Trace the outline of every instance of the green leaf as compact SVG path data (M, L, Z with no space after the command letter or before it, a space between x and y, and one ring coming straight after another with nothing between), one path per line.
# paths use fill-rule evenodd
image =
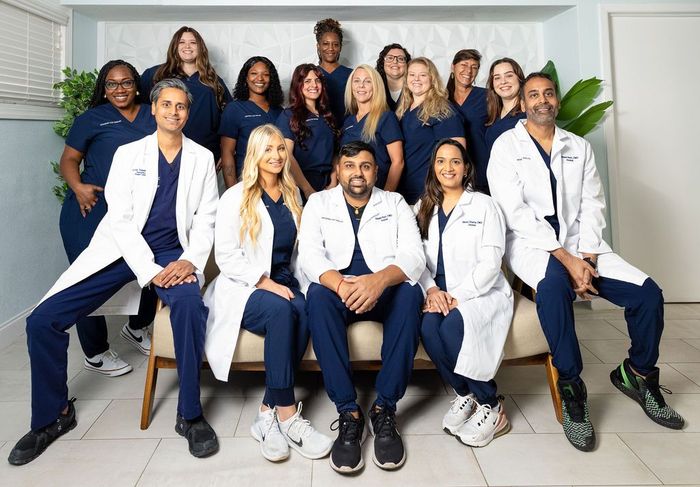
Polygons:
M594 77L586 80L579 80L564 96L561 100L559 112L557 119L561 121L566 121L574 119L580 115L584 110L592 104L599 92L602 81Z
M577 118L569 122L562 127L564 129L582 137L595 128L604 115L606 110L613 104L613 101L605 101L591 107Z
M545 73L551 76L555 83L557 90L557 96L560 100L561 98L560 85L558 75L556 68L554 64L550 59L546 64L541 70L541 72Z

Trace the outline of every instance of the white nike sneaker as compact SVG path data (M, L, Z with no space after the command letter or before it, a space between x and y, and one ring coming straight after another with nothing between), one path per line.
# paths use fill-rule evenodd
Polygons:
M279 422L279 427L289 446L297 451L303 456L310 459L319 459L324 457L329 454L333 446L334 440L318 431L311 425L309 420L304 419L301 415L302 407L302 403L299 401L297 412L287 420Z
M259 442L262 456L268 460L274 462L278 462L289 458L289 447L285 438L281 433L276 413L274 409L269 409L265 411L259 410L254 422L250 429L252 437Z
M492 408L490 405L479 405L478 403L475 411L463 426L457 431L456 436L459 441L466 445L474 447L481 447L485 446L495 438L505 434L510 430L511 426L506 416L503 402L500 397L498 405Z
M449 434L456 435L457 431L462 427L472 414L476 406L475 396L471 393L466 396L460 396L458 393L455 398L451 402L451 406L444 416L442 422L442 427L445 432Z
M128 373L132 371L132 366L120 358L113 350L110 349L105 352L89 358L86 357L84 361L84 368L90 371L96 372L109 377L117 377Z
M120 334L122 338L143 354L148 356L150 354L151 344L151 338L148 327L142 329L136 330L130 328L127 322L122 328Z

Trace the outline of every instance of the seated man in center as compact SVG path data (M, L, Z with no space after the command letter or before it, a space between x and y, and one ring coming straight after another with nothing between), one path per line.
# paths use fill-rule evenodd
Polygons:
M313 194L304 209L299 237L299 253L301 268L311 282L307 295L307 311L314 350L322 372L327 392L339 412L338 435L331 452L330 463L332 468L341 473L355 472L363 467L361 448L365 422L363 414L356 401L357 395L353 384L346 326L357 321L371 320L383 323L382 366L376 380L377 397L369 412L370 430L374 437L374 461L381 469L398 469L405 461L405 450L395 422L396 404L406 391L419 341L420 318L423 295L417 282L426 264L415 216L401 195L376 188L377 168L372 147L364 142L356 141L341 146L337 170L339 186Z

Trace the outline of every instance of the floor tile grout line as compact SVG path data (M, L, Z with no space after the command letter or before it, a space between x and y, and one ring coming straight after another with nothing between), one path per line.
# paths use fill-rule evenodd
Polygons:
M698 340L694 338L682 338L681 341L682 341L688 345L698 350L700 350L700 348L696 346L691 343L690 343L686 340Z
M95 419L81 437L80 439L87 439L86 436L95 425L105 413L107 410L115 400L116 399L110 399L106 406L105 407Z
M665 483L657 476L655 471L648 465L643 460L631 446L627 444L624 440L620 435L625 433L614 433L620 440L633 454L652 474L659 482L660 485L665 485ZM635 433L638 434L655 434L653 433Z
M479 469L480 474L481 474L485 484L488 487L491 485L488 480L480 463L479 462L478 458L474 451L474 447L469 447L470 453L474 459Z
M156 445L148 459L135 484L134 483L134 487L138 486L146 470L160 445L163 440L164 439L159 439Z
M526 416L522 409L513 396L513 394L509 394L509 396L515 405L518 410L525 420L528 425L531 429L533 433L537 434L537 432Z
M687 379L691 382L695 384L699 387L700 387L700 383L697 382L688 376L683 372L674 366L674 364L683 364L687 363L690 364L694 364L696 363L682 362L677 362L673 363L668 363L667 365ZM680 393L678 394L682 394L684 393Z
M588 351L590 353L597 359L602 363L605 364L605 362L592 351L581 342L583 341L579 340L578 339L579 345L579 347L581 347Z

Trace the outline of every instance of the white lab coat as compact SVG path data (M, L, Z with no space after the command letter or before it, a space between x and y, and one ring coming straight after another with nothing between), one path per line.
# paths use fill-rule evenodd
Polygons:
M157 134L153 133L145 138L119 147L115 153L104 191L108 209L88 246L62 275L44 297L42 301L96 273L122 257L138 279L128 284L93 314L137 314L139 305L141 287L145 287L163 268L154 262L154 255L141 234L149 215L158 184L158 166L159 152ZM218 194L213 156L211 152L183 135L182 151L176 198L176 217L178 236L184 252L179 259L188 260L195 266L199 281L203 283L202 274L212 246L214 235L214 223Z
M503 350L513 316L513 295L512 290L501 270L501 264L505 248L505 224L500 211L491 198L483 194L465 191L452 211L442 235L443 259L447 291L458 301L458 310L464 322L464 336L454 372L474 380L487 381L494 377L503 358ZM439 230L438 209L436 205L429 227L427 240L423 241L427 265L419 280L424 292L437 285L434 280L437 269L440 235ZM416 214L421 206L419 201L415 208Z
M491 193L503 212L508 229L506 240L506 259L511 269L534 290L544 277L551 250L561 247L579 257L584 253L598 254L598 271L599 275L641 285L648 276L627 263L613 252L601 235L605 226L605 197L590 144L584 139L574 134L556 127L551 152L551 167L557 181L556 190L557 212L560 228L559 239L545 217L554 213L549 172L538 150L525 127L526 121L521 121L512 129L501 135L493 145L487 172Z
M400 194L384 191L375 187L366 206L360 223L357 237L366 263L372 272L377 272L393 264L402 270L412 285L416 284L425 266L425 258L414 214ZM318 283L321 275L330 270L340 270L349 266L352 258L355 242L355 236L341 185L334 188L316 193L310 197L304 209L299 235L299 256L301 268L308 279L312 282Z
M261 222L261 228L255 245L246 237L242 243L240 237L241 220L240 210L243 194L243 183L240 182L227 190L221 197L216 217L215 234L215 257L220 273L207 288L203 300L210 310L208 318L205 345L205 354L215 377L222 381L227 381L231 363L235 350L246 303L256 288L255 286L262 276L270 277L274 232L274 226L262 199L258 202L257 209ZM296 269L296 248L292 258L291 267L299 283L303 286L303 276ZM298 200L301 205L301 199L299 195Z

